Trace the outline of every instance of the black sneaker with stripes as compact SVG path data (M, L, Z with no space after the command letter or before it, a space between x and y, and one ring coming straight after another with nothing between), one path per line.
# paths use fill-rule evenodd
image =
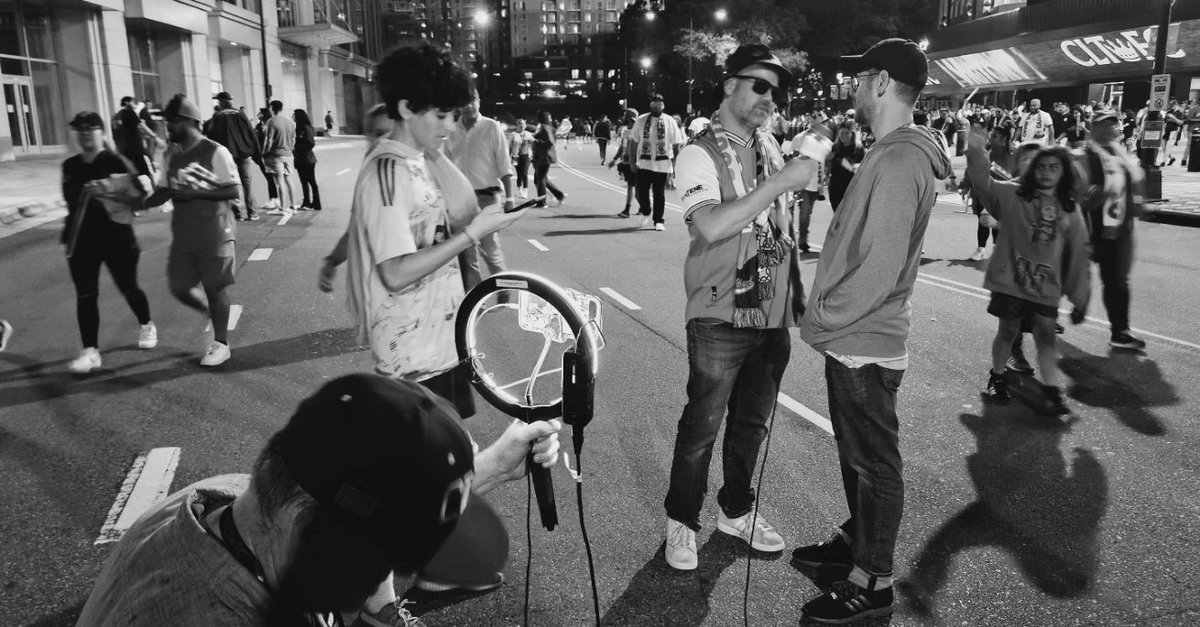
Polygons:
M803 616L812 621L824 624L846 624L869 618L889 616L893 613L894 595L892 587L875 590L867 590L848 580L842 580L834 583L826 593L810 601L803 606Z

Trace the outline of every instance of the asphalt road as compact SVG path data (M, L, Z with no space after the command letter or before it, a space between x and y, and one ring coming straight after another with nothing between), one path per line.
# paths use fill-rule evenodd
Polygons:
M1145 354L1110 353L1099 297L1091 311L1096 320L1069 329L1059 340L1074 418L1064 424L1042 417L1021 403L995 408L981 402L995 322L987 313L981 264L964 260L974 249L974 216L959 213L955 197L935 208L914 301L910 362L899 398L908 497L896 557L901 591L893 625L1176 625L1200 622L1195 565L1200 531L1200 431L1195 423L1200 366L1198 233L1186 227L1142 223L1133 282L1133 324L1150 343ZM315 289L317 267L344 227L361 144L324 150L318 169L326 212L299 214L284 226L275 218L238 225L238 280L231 293L244 312L231 336L233 360L217 371L202 370L196 362L206 343L205 320L172 301L166 289L167 216L149 213L137 230L143 249L140 274L161 336L157 350L136 350L136 323L110 281L101 281L103 370L83 379L65 371L78 348L72 289L57 240L57 225L45 225L0 240L0 311L18 330L0 364L0 606L8 624L72 625L109 548L92 546L135 456L156 446L182 448L172 490L213 474L247 471L258 450L304 397L331 377L371 368L369 355L355 344L342 302L344 290L326 296ZM606 343L583 463L585 514L595 560L603 623L615 625L722 625L742 623L748 552L738 542L715 531L715 496L707 503L697 572L676 573L662 561L663 501L677 421L685 401L686 364L682 279L687 234L677 205L667 211L667 231L659 233L615 217L623 202L621 184L589 147L559 151L565 163L551 174L570 196L561 209L534 211L501 236L509 268L533 272L603 300ZM846 515L833 438L818 424L828 415L821 357L793 335L792 359L782 387L789 400L778 406L761 491L761 512L789 542L784 555L752 555L747 619L751 625L795 624L802 604L819 591L814 581L787 564L791 548L825 538ZM532 522L531 625L590 624L592 604L572 482L562 467L555 473L561 527L548 533ZM490 594L441 598L413 593L414 610L432 625L513 625L524 621L526 488L512 483L488 495L507 523L513 543L503 588ZM507 422L498 411L486 407L467 424L479 441L490 442ZM821 202L815 212L812 242L819 245L831 211ZM815 253L803 260L807 285L817 264ZM266 261L246 260L259 248L273 249ZM719 460L711 474L710 495L719 487Z

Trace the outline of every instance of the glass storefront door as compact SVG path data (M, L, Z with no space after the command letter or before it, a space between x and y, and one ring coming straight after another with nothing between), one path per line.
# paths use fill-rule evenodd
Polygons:
M19 155L37 154L42 144L35 119L36 111L32 99L32 80L5 76L0 79L2 86L5 113L9 124L14 150Z

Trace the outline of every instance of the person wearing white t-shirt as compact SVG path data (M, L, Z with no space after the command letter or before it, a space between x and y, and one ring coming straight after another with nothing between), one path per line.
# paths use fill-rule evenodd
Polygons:
M1029 103L1029 109L1018 121L1015 142L1017 144L1032 142L1048 145L1052 145L1055 137L1053 119L1048 112L1041 110L1041 101L1033 98Z
M670 115L663 115L664 103L661 94L651 95L650 112L638 118L631 132L628 163L637 177L636 194L643 226L647 226L651 217L656 231L664 231L665 191L669 177L673 174L675 158L685 139L678 123ZM651 215L651 194L653 190L653 212Z

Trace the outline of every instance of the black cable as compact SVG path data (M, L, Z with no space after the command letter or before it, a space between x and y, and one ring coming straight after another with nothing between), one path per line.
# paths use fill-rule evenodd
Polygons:
M756 527L759 509L758 505L762 499L761 487L765 470L773 428L773 423L778 402L772 404L772 409L767 428L767 433L764 444L763 455L756 487L755 496L756 501L750 527L750 541L752 545L754 531ZM748 616L748 600L750 585L751 568L753 560L752 547L747 556L746 580L743 601L743 622L745 627L749 627Z
M530 625L529 616L530 584L532 563L532 541L531 537L532 503L532 481L531 474L527 472L527 518L526 522L527 548L527 558L525 578L524 611L524 625L527 627Z
M582 485L582 470L581 459L577 448L576 464L580 479L576 481L577 495L577 506L582 536L585 546L588 562L591 587L593 598L594 615L597 627L600 625L600 615L595 570L592 552L584 518L584 511Z

